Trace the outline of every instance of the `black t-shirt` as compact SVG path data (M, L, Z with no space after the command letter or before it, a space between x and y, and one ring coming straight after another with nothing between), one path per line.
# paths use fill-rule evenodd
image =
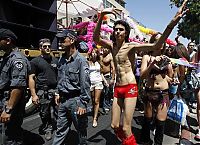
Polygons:
M43 89L43 87L48 86L48 89L52 89L56 88L57 82L57 71L58 59L54 57L50 57L46 58L42 56L39 56L31 60L31 73L29 74L35 74L36 78L36 88L39 89Z

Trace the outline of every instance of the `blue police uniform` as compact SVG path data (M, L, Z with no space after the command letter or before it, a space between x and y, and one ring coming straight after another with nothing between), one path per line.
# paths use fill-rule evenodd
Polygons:
M30 70L30 64L26 57L16 48L7 56L4 56L0 66L0 107L3 112L3 107L5 107L5 101L9 99L10 95L9 94L13 88L23 88L24 92L23 95L16 105L13 109L10 120L6 125L6 136L8 136L8 140L15 141L15 142L22 141L22 137L23 131L21 127L21 126L23 122L23 116L26 102L25 99L25 95L27 84L27 80L28 74Z
M53 145L58 145L62 144L66 136L70 129L71 124L73 123L78 132L79 136L79 144L84 145L82 144L86 145L87 135L87 131L88 121L87 114L86 114L79 116L76 114L78 107L85 108L87 107L87 103L89 102L90 98L90 87L89 70L89 66L87 60L77 51L67 60L63 57L59 60L58 75L58 84L57 86L58 92L60 96L60 103L58 112L57 127L53 143Z

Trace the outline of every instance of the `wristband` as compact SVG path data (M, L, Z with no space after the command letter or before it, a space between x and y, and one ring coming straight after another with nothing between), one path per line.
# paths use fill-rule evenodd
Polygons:
M167 28L172 30L173 28L169 26L167 26Z

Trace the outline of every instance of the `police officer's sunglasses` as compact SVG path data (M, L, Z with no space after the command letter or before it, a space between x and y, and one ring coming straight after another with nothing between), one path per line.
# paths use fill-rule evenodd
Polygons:
M51 45L43 45L42 48L44 49L51 48Z

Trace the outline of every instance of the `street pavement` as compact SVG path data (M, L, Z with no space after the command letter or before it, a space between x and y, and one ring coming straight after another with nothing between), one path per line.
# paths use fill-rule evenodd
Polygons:
M110 126L111 118L111 113L110 111L108 115L102 115L100 112L100 115L98 119L98 126L95 128L92 127L92 117L90 113L89 117L88 138L89 145L120 145L121 143L116 137ZM46 141L42 135L38 135L38 128L41 123L38 113L35 114L30 116L29 116L24 119L23 128L26 130L24 131L25 137L25 141L26 145L50 145L52 144L52 140L48 141ZM165 134L164 138L163 145L175 145L179 143L179 139L177 137L173 137L173 132L178 132L178 128L176 124L169 121L167 121L166 125ZM139 111L135 111L132 124L132 129L135 135L137 141L139 144L141 126L143 119L143 115ZM200 145L200 143L196 142L193 138L194 138L194 134L197 128L196 114L190 114L189 120L191 125L191 131L192 131L190 139L195 145ZM77 134L73 126L72 125L72 129L69 135L66 139L65 144L68 145L76 145L77 143ZM153 140L153 133L151 133L151 137Z

